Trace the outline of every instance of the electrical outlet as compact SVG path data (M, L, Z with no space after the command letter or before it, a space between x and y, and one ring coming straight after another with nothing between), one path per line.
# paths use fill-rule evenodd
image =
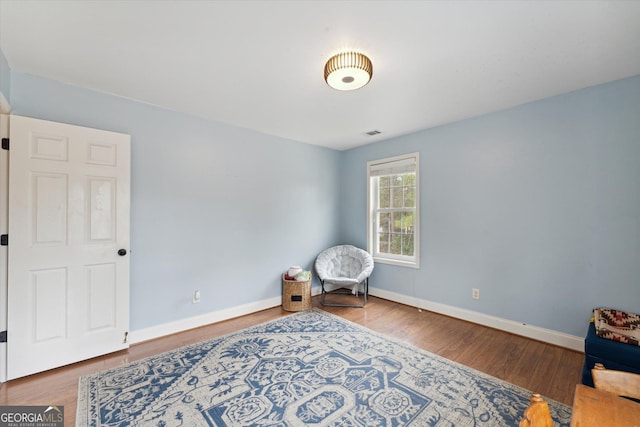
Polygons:
M199 290L195 290L193 293L192 298L192 303L194 304L199 303L201 298L201 294Z
M479 300L480 298L480 292L478 288L472 288L472 298L476 300Z

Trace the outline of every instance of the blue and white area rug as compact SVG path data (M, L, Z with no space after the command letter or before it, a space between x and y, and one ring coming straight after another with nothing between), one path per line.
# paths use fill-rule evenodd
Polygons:
M419 426L457 427L466 426L517 426L530 399L531 392L372 331L320 310L315 309L297 313L224 336L138 361L79 379L77 426L330 426L334 427ZM549 404L556 426L569 426L571 408L550 400Z

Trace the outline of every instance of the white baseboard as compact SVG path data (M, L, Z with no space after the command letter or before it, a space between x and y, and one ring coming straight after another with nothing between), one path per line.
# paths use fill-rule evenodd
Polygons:
M279 296L247 304L204 314L147 328L131 331L128 336L130 344L134 344L162 337L168 335L200 327L263 310L275 307L282 304L282 298ZM316 295L320 293L320 287L312 287L312 295Z
M371 295L471 322L562 347L581 352L584 352L584 338L509 320L469 310L412 297L372 287L368 290ZM130 343L134 344L222 321L274 307L281 305L281 297L273 297L268 299L184 319L138 330L131 331L129 335ZM318 295L321 287L312 287L312 295Z
M566 348L584 353L584 338L575 336L552 330L534 326L505 319L470 310L460 308L404 295L393 292L375 288L370 288L369 292L371 295L445 315L489 327Z

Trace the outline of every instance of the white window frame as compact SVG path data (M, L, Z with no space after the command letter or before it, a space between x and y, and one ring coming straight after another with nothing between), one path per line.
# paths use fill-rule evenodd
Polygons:
M420 204L419 197L420 193L419 188L419 153L416 152L408 154L377 160L367 162L367 247L368 251L373 257L375 262L413 268L420 268L420 214L419 210ZM405 168L410 166L414 161L415 165L416 184L415 191L415 208L412 209L414 213L414 256L405 256L379 252L377 225L378 199L379 195L378 180L374 173L372 177L372 171L383 169L387 167Z

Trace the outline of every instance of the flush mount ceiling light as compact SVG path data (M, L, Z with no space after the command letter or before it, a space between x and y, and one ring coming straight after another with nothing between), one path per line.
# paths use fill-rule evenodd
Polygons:
M357 89L367 84L370 80L372 76L372 64L369 58L363 54L351 51L337 54L331 57L325 65L324 72L325 79L328 85L335 89L345 91Z

